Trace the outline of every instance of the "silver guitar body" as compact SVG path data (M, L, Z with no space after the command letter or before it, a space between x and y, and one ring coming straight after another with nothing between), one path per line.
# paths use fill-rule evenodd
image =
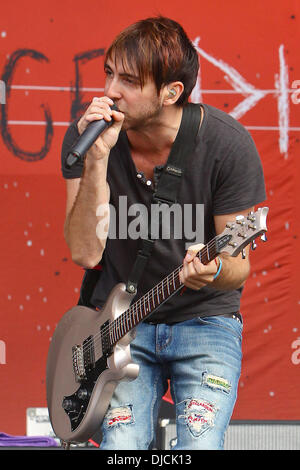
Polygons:
M76 443L85 442L98 431L105 415L115 388L120 380L134 380L138 375L140 367L132 362L130 352L130 342L135 338L134 329L129 332L114 346L111 354L106 357L102 357L101 342L97 347L96 355L101 358L102 369L97 377L97 367L91 372L94 378L92 386L87 394L84 389L79 389L86 380L80 380L74 370L74 347L82 344L89 336L99 337L100 327L107 322L113 321L128 308L133 296L127 292L124 284L118 284L112 291L105 305L101 311L82 306L75 306L64 315L58 324L51 341L47 363L47 398L50 420L55 434L63 441L69 443ZM76 403L76 409L72 411L72 401Z

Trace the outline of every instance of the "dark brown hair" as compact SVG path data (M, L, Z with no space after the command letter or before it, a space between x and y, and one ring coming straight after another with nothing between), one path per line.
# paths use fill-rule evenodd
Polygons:
M184 90L176 104L181 105L186 104L191 93L196 83L199 65L197 52L181 25L171 19L163 17L155 17L142 20L128 27L118 35L109 48L106 54L106 59L120 60L125 70L134 69L138 74L142 88L147 79L153 79L156 86L158 95L162 86L175 81L181 81L184 86Z

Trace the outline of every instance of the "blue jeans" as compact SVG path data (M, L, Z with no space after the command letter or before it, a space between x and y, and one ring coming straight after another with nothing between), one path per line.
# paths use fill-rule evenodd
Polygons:
M119 382L102 425L103 438L100 449L121 450L142 450L149 449L154 439L160 402L168 387L168 378L170 382L170 390L176 409L177 445L172 449L215 449L223 449L224 436L232 414L236 399L241 367L242 324L235 319L220 316L197 318L172 325L161 324L155 325L141 323L137 328L137 336L131 344L132 361L140 365L140 373L136 380L129 382Z

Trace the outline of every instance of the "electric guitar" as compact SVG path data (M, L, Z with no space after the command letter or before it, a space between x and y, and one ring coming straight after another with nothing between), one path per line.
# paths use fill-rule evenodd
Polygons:
M48 407L50 420L55 433L64 443L76 443L85 442L98 431L107 410L114 390L120 380L133 380L138 376L139 366L131 362L130 343L135 336L135 327L183 287L179 277L182 266L180 266L171 273L137 301L131 305L134 295L127 291L124 283L117 284L111 292L104 307L101 311L82 306L76 306L67 311L58 324L51 341L48 355L46 381ZM259 236L265 240L266 221L269 208L263 207L254 212L249 213L247 217L238 216L234 222L228 222L224 231L213 239L199 251L197 255L203 264L207 264L223 251L235 257L250 243L255 249L255 239Z

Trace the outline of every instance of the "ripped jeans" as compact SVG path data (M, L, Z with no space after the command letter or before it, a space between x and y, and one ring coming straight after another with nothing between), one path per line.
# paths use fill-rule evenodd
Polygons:
M242 324L235 319L221 316L197 318L172 325L160 324L156 325L141 323L137 328L137 336L131 344L131 355L134 362L140 365L139 377L132 382L120 382L116 388L102 426L103 439L99 449L108 450L141 450L150 449L154 440L160 402L168 387L168 378L170 382L170 390L176 409L177 444L173 449L191 450L195 449L212 450L223 449L225 432L228 426L236 400L238 383L241 367Z

